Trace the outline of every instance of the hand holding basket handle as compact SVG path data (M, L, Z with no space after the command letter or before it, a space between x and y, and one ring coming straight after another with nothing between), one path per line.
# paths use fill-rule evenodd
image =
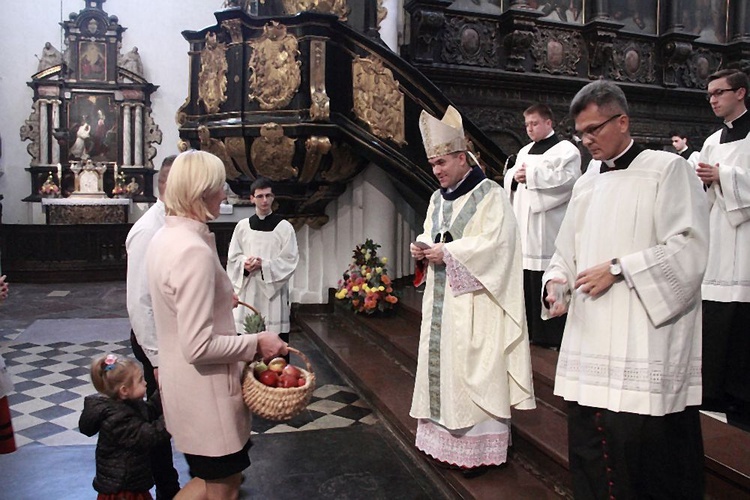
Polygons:
M287 344L279 338L279 334L267 331L262 331L257 333L258 337L257 352L264 361L270 360L272 357L287 355L288 353ZM238 304L246 307L253 311L256 315L260 316L260 312L254 307L244 302L238 300Z

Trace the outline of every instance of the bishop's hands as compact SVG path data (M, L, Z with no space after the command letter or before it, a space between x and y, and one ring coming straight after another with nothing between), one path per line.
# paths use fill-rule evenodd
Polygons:
M249 274L262 268L262 258L258 257L251 256L246 259L244 263L244 268Z
M697 175L706 186L710 186L712 183L716 183L720 187L719 162L712 166L712 165L706 163L700 162L696 170Z
M440 243L430 246L420 242L419 244L411 243L410 246L410 251L413 258L419 261L424 259L433 264L440 265L444 264L444 243Z

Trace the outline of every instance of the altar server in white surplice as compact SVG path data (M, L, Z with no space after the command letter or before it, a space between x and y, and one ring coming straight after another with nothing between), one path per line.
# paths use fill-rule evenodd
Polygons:
M568 141L560 139L553 130L553 112L546 104L534 104L523 112L527 133L532 142L519 151L515 164L505 175L504 185L510 199L520 230L523 258L525 303L530 343L552 348L559 348L565 323L565 316L542 321L541 314L542 276L554 252L554 242L566 211L573 187L581 172L581 161L579 149Z
M710 206L710 245L708 265L702 286L704 322L703 352L704 358L704 408L726 412L730 422L736 419L750 426L750 335L747 328L750 322L750 215L750 115L747 111L748 76L737 70L723 70L709 77L708 94L714 113L725 121L724 126L705 141L697 171L706 186Z
M569 460L575 498L663 498L702 499L704 460L698 406L701 400L701 312L700 289L708 254L708 209L701 183L686 160L670 152L645 150L631 140L628 105L623 91L612 82L601 80L586 85L574 98L570 108L575 127L594 160L576 184L556 242L556 252L543 278L552 316L569 311L558 361L554 393L568 401Z
M251 186L251 201L255 204L256 214L249 218L242 220L236 225L229 247L227 265L227 271L240 300L257 308L265 319L266 330L278 332L285 342L289 342L290 321L289 282L297 266L299 258L295 231L291 224L280 216L271 212L274 196L270 181L264 178L258 178ZM244 332L244 318L252 312L241 305L234 309L234 316L238 332Z
M510 408L531 409L535 407L524 305L520 239L516 221L506 195L500 186L486 178L480 166L469 166L461 116L450 106L441 121L423 111L420 117L420 128L427 156L441 188L433 194L426 215L423 232L410 247L411 255L423 266L427 266L416 378L410 415L418 420L416 447L436 460L440 465L461 468L465 476L474 477L486 471L487 467L505 463L510 437Z

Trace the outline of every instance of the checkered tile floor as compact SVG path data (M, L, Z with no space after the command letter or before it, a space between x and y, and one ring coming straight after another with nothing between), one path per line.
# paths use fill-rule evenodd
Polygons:
M91 359L106 352L110 352L133 357L128 340L112 343L97 341L82 343L58 342L46 345L25 342L13 343L11 338L19 335L6 335L2 348L2 354L14 381L16 391L9 394L10 409L17 447L36 442L48 446L96 444L96 436L89 438L78 432L78 421L83 405L84 396L95 393L89 377L89 367ZM328 384L317 388L308 407L304 412L288 422L279 424L256 417L254 421L254 433L296 432L301 431L345 427L361 424L371 424L377 421L371 410L349 386Z

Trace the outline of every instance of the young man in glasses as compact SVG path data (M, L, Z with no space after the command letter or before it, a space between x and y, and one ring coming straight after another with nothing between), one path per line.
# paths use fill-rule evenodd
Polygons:
M715 115L724 120L724 125L706 140L702 149L697 173L706 186L710 209L710 239L709 260L702 287L704 336L703 345L703 360L704 408L726 412L729 420L737 419L750 425L750 337L747 333L747 326L750 322L750 259L747 253L750 248L750 125L750 115L747 111L748 76L741 71L732 69L719 71L709 77L708 98Z
M289 282L296 268L299 258L295 230L289 222L273 212L274 195L270 181L265 178L258 178L251 186L251 200L255 205L255 214L251 217L240 221L235 227L228 251L227 270L239 300L256 307L265 319L266 329L279 333L282 340L289 343L290 318ZM236 327L238 332L244 332L244 319L251 311L241 305L234 309Z
M575 182L581 174L581 160L578 148L568 141L560 139L554 132L552 110L546 104L535 104L525 110L523 114L527 134L532 141L519 151L515 164L505 175L504 186L508 194L519 225L523 253L524 289L527 321L531 343L559 350L565 323L564 316L542 321L541 314L542 276L554 251L554 244Z
M550 317L568 313L557 369L554 392L568 401L569 458L575 498L666 498L703 499L704 460L698 407L701 401L701 314L700 287L708 255L708 209L701 183L685 159L670 152L645 150L631 139L628 104L622 90L612 82L602 80L588 84L578 92L569 107L576 129L593 158L587 172L577 182L556 242L556 251L543 278Z

